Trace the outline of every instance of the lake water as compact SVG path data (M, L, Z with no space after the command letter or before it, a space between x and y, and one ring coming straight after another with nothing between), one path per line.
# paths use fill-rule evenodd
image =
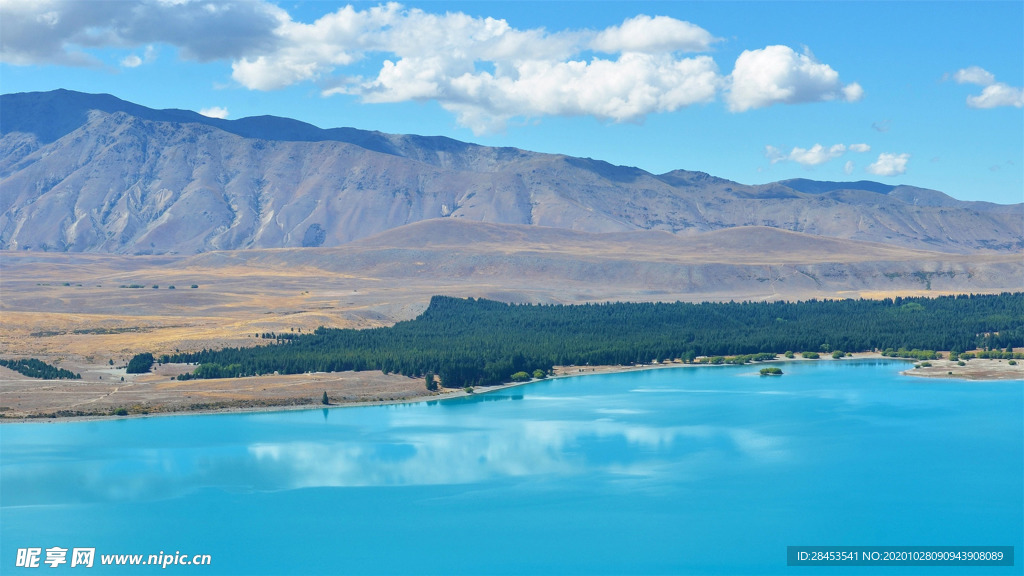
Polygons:
M211 566L167 566L166 573L237 574L324 573L373 574L829 574L836 570L786 566L787 545L998 545L1024 549L1024 390L1022 382L972 382L899 376L906 364L887 361L781 363L785 377L759 377L755 366L681 368L559 379L448 401L403 405L247 414L186 416L49 424L0 425L0 573L162 574L160 567L99 566L102 554L210 554ZM96 548L94 567L45 566L46 548ZM941 574L1022 574L1021 559L1006 568L941 568ZM840 573L934 574L937 568L861 568L843 568ZM15 568L18 548L42 547L40 568Z

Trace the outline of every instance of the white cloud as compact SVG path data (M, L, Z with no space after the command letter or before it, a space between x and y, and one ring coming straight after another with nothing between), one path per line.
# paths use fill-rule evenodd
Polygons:
M834 145L826 151L821 145L817 144L810 149L794 148L790 154L790 159L798 163L805 165L816 165L821 164L833 158L839 157L846 151L846 147L842 144Z
M700 52L707 51L715 39L709 32L691 23L664 16L649 17L644 14L625 20L621 26L612 26L599 33L590 45L595 50L607 53L629 52L662 53L677 51Z
M613 122L639 122L649 115L714 101L726 87L729 109L739 111L773 104L860 99L864 91L856 83L843 85L832 67L782 45L742 53L731 77L723 77L711 55L680 56L680 52L706 52L718 39L696 24L665 16L638 15L600 30L516 29L505 20L453 12L437 14L392 3L361 9L348 5L309 23L297 21L284 9L267 0L122 0L118 2L82 2L78 0L0 0L0 61L15 64L101 65L91 51L102 48L132 48L163 43L174 46L185 60L230 60L234 82L253 90L276 90L300 83L317 83L323 95L350 94L369 102L435 101L456 115L459 123L478 132L501 130L509 120L556 115L586 115ZM135 68L151 59L148 47L146 55L132 54L121 60L122 67Z
M132 54L121 60L121 66L128 68L134 68L140 66L143 62L142 58L134 54Z
M852 161L847 161L844 166L844 170L845 174L849 175L853 173L855 166L853 161L851 160Z
M152 62L155 58L155 48L151 45L146 47L143 58L135 54L132 54L122 59L120 63L122 67L130 68L134 68L146 63Z
M843 86L842 91L843 97L842 99L849 102L855 102L861 100L864 94L864 90L859 83L854 82L848 85Z
M705 48L713 39L709 33L689 23L669 18L639 16L599 33L516 30L502 20L475 18L461 14L431 15L418 10L391 12L388 28L373 36L376 48L398 56L384 61L376 77L346 82L325 90L325 94L343 93L357 95L367 102L397 102L411 100L437 100L444 108L456 114L459 123L480 133L502 129L511 118L553 115L588 115L615 122L639 121L651 113L670 112L686 106L714 100L722 82L716 64L708 55L681 59L670 52L677 50ZM574 59L591 45L607 52L622 51L616 58ZM630 40L624 32L648 32L646 37Z
M809 53L799 54L786 46L777 45L755 50L746 50L737 58L734 69L730 77L730 85L726 98L731 111L740 112L754 108L760 108L779 103L793 104L798 103L835 100L856 101L863 97L863 89L856 83L844 85L839 81L839 73L826 64L820 63Z
M289 17L283 20L273 33L278 39L276 50L235 60L232 65L232 77L245 87L257 90L275 90L300 82L317 80L331 73L336 67L348 65L360 59L363 51L385 49L382 37L399 19L401 7L393 3L358 12L350 5L322 17L311 24L292 21Z
M983 109L1007 106L1020 108L1024 106L1024 89L1012 87L1002 83L996 83L985 87L980 95L967 97L967 103L969 107Z
M957 83L962 84L969 83L983 86L987 86L995 82L995 78L993 74L977 66L971 66L971 67L959 70L954 74L953 78Z
M881 153L876 161L866 167L866 171L873 174L881 176L890 176L905 174L910 155L905 153L899 154Z
M203 108L199 112L201 115L213 118L223 119L228 117L229 113L227 108L214 106L214 107Z
M395 63L387 62L377 78L360 86L358 91L370 102L436 99L447 109L456 113L460 123L479 132L502 127L508 119L517 116L572 115L589 115L618 122L635 121L650 113L671 111L693 104L713 100L717 89L718 75L714 62L708 57L677 60L669 56L655 56L629 52L616 60L571 61L567 62L529 61L514 64L509 74L467 73L454 77L445 74L444 61L439 59L407 58Z
M818 143L809 148L794 147L788 154L778 148L771 146L765 146L765 155L773 164L785 161L791 161L806 166L814 166L822 164L832 159L840 157L848 151L853 152L867 152L871 148L866 144L853 144L849 146L842 144L837 144L827 148Z
M984 69L977 66L973 66L959 70L953 74L953 79L960 84L972 84L985 87L981 94L968 96L966 102L969 107L984 109L1000 107L1024 107L1024 89L1010 86L1004 83L998 82L993 74Z

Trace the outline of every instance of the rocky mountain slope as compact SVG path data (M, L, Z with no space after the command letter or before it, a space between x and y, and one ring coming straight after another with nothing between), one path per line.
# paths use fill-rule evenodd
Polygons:
M468 144L445 138L386 134L342 128L326 130L285 118L257 117L231 121L209 118L184 110L153 110L108 96L63 91L2 95L0 104L0 249L125 253L199 253L214 250L338 246L413 223L441 218L565 229L593 234L655 230L682 236L734 227L765 227L813 235L949 253L1010 252L1024 250L1024 206L959 201L937 191L867 182L843 183L792 180L752 187L700 173L681 170L659 175L595 160Z

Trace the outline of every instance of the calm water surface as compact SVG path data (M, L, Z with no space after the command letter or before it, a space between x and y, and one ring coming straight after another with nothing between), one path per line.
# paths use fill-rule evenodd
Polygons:
M1019 557L1024 551L1024 386L1021 382L985 383L900 377L904 364L884 361L782 363L783 378L759 378L756 366L681 368L553 380L464 399L407 405L251 414L191 416L52 424L9 424L0 429L0 573L171 573L222 574L334 573L357 574L827 574L826 568L786 568L786 545L1013 545ZM14 568L18 547L94 547L99 554L211 554L212 566ZM1013 568L941 568L941 574L1022 574L1020 557ZM933 574L937 568L846 568L839 573Z

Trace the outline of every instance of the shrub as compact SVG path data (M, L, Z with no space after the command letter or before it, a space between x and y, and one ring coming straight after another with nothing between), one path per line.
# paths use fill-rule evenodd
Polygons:
M511 375L511 380L514 382L523 382L531 379L531 375L524 371L519 371Z
M760 369L760 375L765 376L782 375L783 371L777 367L768 367Z
M818 353L816 352L812 352L806 351L801 353L802 357L806 359L819 359L820 357Z

